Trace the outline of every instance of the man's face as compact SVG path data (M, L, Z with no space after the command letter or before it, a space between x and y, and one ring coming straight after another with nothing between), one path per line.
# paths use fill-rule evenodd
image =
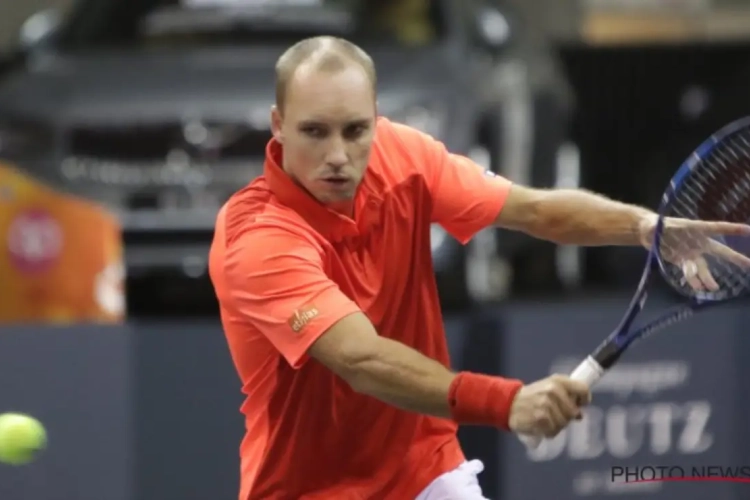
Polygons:
M372 84L362 69L354 65L340 71L327 72L305 67L298 68L287 89L283 113L274 108L272 115L273 134L283 147L283 168L292 178L318 200L334 208L345 208L349 205L364 174L368 162L375 129L376 111L375 97Z

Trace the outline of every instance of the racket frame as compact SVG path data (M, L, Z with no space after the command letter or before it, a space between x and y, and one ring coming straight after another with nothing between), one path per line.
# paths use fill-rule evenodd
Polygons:
M663 194L658 211L654 237L638 287L621 321L608 337L582 361L570 375L570 379L582 381L590 387L596 384L634 342L641 340L658 331L693 315L698 310L711 305L724 302L721 297L689 297L687 304L678 306L654 320L634 330L632 328L633 322L643 309L648 298L648 285L654 264L658 265L660 273L666 280L667 274L666 264L660 256L658 250L665 222L665 214L675 194L695 168L727 137L744 128L750 128L750 116L736 120L722 128L700 144L684 162L673 176ZM544 438L539 436L519 435L519 439L531 450L537 448Z

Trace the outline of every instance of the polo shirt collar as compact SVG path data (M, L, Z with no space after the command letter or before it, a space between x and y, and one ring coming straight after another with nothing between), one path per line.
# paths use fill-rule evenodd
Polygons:
M292 209L305 219L316 231L330 239L337 239L358 234L358 229L355 221L323 205L296 183L292 179L282 168L282 146L273 138L267 143L264 167L264 176L271 190L277 198L282 203Z

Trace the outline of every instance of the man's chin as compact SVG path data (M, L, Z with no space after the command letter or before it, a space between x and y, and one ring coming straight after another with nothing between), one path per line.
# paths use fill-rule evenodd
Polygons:
M354 199L356 192L356 184L350 182L348 183L343 183L339 185L334 184L325 186L316 193L316 198L322 202L327 204L332 203L337 203L350 201Z
M333 195L327 194L318 198L320 202L327 205L331 205L351 203L353 202L355 195L354 191L353 193L341 194Z
M347 211L351 206L355 197L356 190L351 190L348 192L339 192L333 193L329 192L323 193L316 197L318 201L330 208L337 211Z

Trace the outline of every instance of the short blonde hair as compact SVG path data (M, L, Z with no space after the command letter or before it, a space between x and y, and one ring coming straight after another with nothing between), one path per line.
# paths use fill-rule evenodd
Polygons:
M360 66L369 78L375 91L377 83L377 78L374 62L365 51L355 44L344 39L330 36L319 36L302 40L289 48L280 56L275 66L276 80L276 105L279 110L283 111L288 84L293 77L297 69L304 64L313 64L316 69L328 72L336 72L346 69L352 64Z

